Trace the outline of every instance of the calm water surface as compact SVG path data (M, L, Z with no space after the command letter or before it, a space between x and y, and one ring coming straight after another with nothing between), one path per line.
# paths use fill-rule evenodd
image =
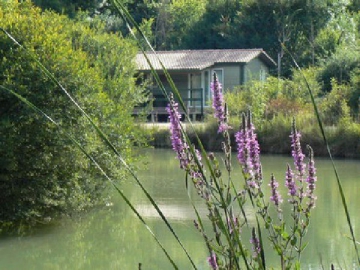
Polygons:
M104 209L95 210L83 217L72 220L65 220L58 226L40 228L33 236L0 239L0 269L138 269L138 264L142 263L142 269L173 269L165 256L144 226L127 208L121 199L116 195L113 205ZM317 205L313 213L307 239L309 243L302 257L302 269L330 269L331 262L345 269L357 269L354 265L355 256L352 242L348 239L349 231L330 162L326 159L316 158L316 164L318 176L317 195ZM148 168L139 172L140 179L156 200L192 256L199 269L209 269L206 262L207 253L201 237L193 226L194 215L185 189L184 174L178 168L178 163L171 150L148 150L147 155L149 161ZM121 185L122 188L159 238L180 269L192 269L186 257L146 199L134 182L130 180ZM360 161L350 160L337 160L336 165L342 180L357 238L360 238L360 217L359 213L360 199ZM279 182L283 179L287 163L293 162L290 158L281 156L262 156L262 162L265 176L274 173ZM267 258L269 266L279 269L277 257L271 255ZM192 195L202 214L206 212L194 191ZM234 161L234 178L243 181ZM287 194L284 188L281 193Z

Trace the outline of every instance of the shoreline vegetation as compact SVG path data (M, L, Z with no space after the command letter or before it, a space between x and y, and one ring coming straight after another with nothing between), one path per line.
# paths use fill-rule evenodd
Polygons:
M339 158L360 159L360 124L355 124L348 126L328 126L326 128L330 149L334 157ZM288 136L290 129L288 123L292 123L290 118L288 119L281 119L269 121L263 124L257 131L261 148L261 152L265 154L280 154L289 155ZM222 151L221 146L222 135L217 133L217 123L213 121L206 121L193 123L194 130L189 123L184 123L184 127L191 141L196 145L195 132L197 133L207 151ZM169 127L170 123L143 123L138 126L145 130L150 134L148 139L150 147L159 148L171 148L171 142L169 136ZM316 124L304 123L304 125L301 124L303 145L311 145L317 157L324 157L328 156L327 150L323 143L321 135ZM235 132L238 128L238 124L234 123L229 133L233 142ZM232 148L235 152L234 144Z

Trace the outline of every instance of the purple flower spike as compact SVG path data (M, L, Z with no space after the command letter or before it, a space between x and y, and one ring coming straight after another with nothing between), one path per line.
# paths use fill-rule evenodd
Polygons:
M170 124L171 141L173 150L177 153L177 158L179 159L180 163L180 168L185 169L186 169L188 165L190 162L187 156L186 151L188 149L188 145L184 142L182 138L181 127L180 121L181 117L180 113L178 111L178 104L174 101L173 96L174 95L170 94L170 103L167 107L166 109L169 114Z
M282 200L281 196L278 191L278 187L279 185L277 181L276 181L274 176L272 173L269 186L271 187L271 195L270 200L273 201L276 207L279 207L279 204L281 204L283 200Z
M239 221L237 217L233 216L232 218L232 222L228 217L227 223L230 235L231 234L235 231L233 230L238 230L239 228Z
M259 186L256 181L252 180L248 180L247 182L247 186L251 189L258 189L259 187Z
M238 153L237 156L238 160L242 166L246 164L246 155L245 150L246 152L245 145L245 133L244 131L240 129L235 135L235 139L237 146Z
M288 195L292 196L293 197L295 196L297 192L297 188L294 179L294 175L291 169L289 163L288 166L286 173L286 180L285 185L288 189Z
M316 186L315 183L317 180L316 174L316 170L313 155L313 151L311 147L309 145L308 147L310 154L309 153L310 156L308 166L308 176L306 180L307 184L307 196L310 200L309 205L308 204L309 209L315 207L315 204L316 196L314 196L314 191Z
M260 153L260 149L259 145L255 131L255 128L251 121L250 116L249 117L248 129L249 149L249 157L252 169L253 169L254 175L256 180L260 180L262 176L261 175Z
M218 268L216 255L213 251L211 254L212 255L207 258L209 259L207 259L210 266L213 270L217 270Z
M301 135L296 129L295 122L295 120L293 120L292 131L290 136L291 138L292 155L294 160L294 163L295 167L298 172L298 180L303 183L303 177L305 173L305 168L306 166L304 162L305 155L302 152L300 141Z
M239 131L235 134L235 138L238 152L237 157L239 161L242 166L245 173L248 173L251 180L255 180L259 184L261 184L262 176L262 172L260 160L260 149L254 127L251 120L251 115L249 112L246 116L245 113L242 118L242 124Z
M240 164L244 167L246 167L247 160L248 154L247 144L248 138L247 139L248 132L247 134L246 115L244 114L242 114L242 123L240 127L238 133L237 131L235 135L235 139L237 146L237 153L238 151L237 157Z
M211 84L211 89L213 96L213 103L212 107L213 107L215 111L214 114L215 118L218 120L219 124L218 133L222 133L230 128L226 122L226 114L224 106L224 102L223 98L222 87L220 83L217 78L216 73L214 73L214 78L212 83Z
M203 166L201 162L201 155L199 151L194 148L194 156L189 146L186 142L184 138L182 133L182 129L180 121L181 117L180 113L178 111L178 104L175 102L172 93L169 98L170 102L166 109L169 114L170 124L170 136L173 150L177 153L177 157L180 162L180 168L185 170L192 178L197 184L196 184L201 190L201 186L202 170Z
M259 255L261 251L260 241L259 240L256 235L255 229L253 227L252 232L252 236L250 240L250 242L252 245L253 254L253 258L257 258Z

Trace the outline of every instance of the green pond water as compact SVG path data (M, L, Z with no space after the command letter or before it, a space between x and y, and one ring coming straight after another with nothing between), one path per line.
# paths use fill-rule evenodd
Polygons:
M0 269L138 269L138 264L142 263L142 269L173 269L164 254L145 227L128 208L119 196L115 196L113 204L107 207L94 210L83 216L72 219L63 220L58 226L45 226L37 230L33 235L24 237L9 237L0 239ZM354 248L348 237L350 234L330 161L323 158L315 158L318 178L316 194L318 198L316 207L313 212L309 231L306 239L309 243L302 256L302 269L330 269L331 262L343 269L357 269ZM178 169L178 163L171 150L148 150L146 154L148 162L147 168L139 171L139 177L165 214L199 269L209 269L206 261L207 253L201 237L193 225L194 215L185 188L184 173ZM131 179L121 184L122 189L145 219L180 269L192 269L186 256L135 183ZM359 213L360 199L360 160L335 160L342 181L356 235L360 240L360 217ZM279 182L283 181L287 162L292 164L291 158L282 156L262 156L264 176L269 176L273 172ZM279 270L279 262L275 254L267 247L267 265ZM192 196L201 214L205 217L206 211L196 193L192 192ZM233 178L243 183L234 155L234 171ZM284 196L287 191L283 188L281 191ZM263 188L267 188L267 181Z

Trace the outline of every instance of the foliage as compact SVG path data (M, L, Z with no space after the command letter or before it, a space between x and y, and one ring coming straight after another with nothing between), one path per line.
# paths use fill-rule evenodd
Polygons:
M349 106L347 105L347 101L349 100L351 92L351 88L347 85L343 84L338 84L334 78L332 81L332 91L324 96L321 101L319 105L322 118L325 124L330 125L338 124L340 119L345 118L349 118L350 116Z
M206 2L205 10L200 15L193 25L191 25L184 41L182 47L188 49L216 49L229 48L228 40L229 36L230 25L234 17L240 6L239 1L231 0L222 0L218 1L210 0Z
M166 39L166 49L182 49L188 41L189 37L188 35L191 30L201 19L204 14L206 10L206 0L177 0L171 2L169 7L170 19L171 28L167 35Z
M335 52L339 46L353 44L358 37L357 31L359 16L355 11L358 5L356 1L315 0L307 1L292 1L216 0L178 0L174 1L160 0L124 0L123 3L137 24L143 24L143 28L155 49L160 50L187 49L256 48L263 48L274 59L279 60L278 75L288 78L292 75L292 60L288 53L283 49L282 44L295 56L301 67L307 67L321 64ZM87 1L54 0L48 1L34 0L35 4L45 9L49 8L58 12L67 14L74 18L79 10L88 12L88 18L99 18L106 23L107 31L120 32L126 37L129 32L122 18L119 17L110 1L101 1L97 0Z
M360 122L359 119L360 121L360 69L358 68L356 68L353 72L351 78L351 90L350 97L348 101L348 104L351 110L352 115L353 115L358 118L358 122Z
M109 135L110 139L122 150L125 157L130 158L132 144L142 139L139 131L134 128L131 113L133 106L143 97L135 86L133 77L135 70L131 60L136 51L132 43L115 35L107 35L101 26L91 28L88 24L75 23L64 17L51 12L42 13L29 2L8 1L0 3L0 19L2 27L10 33L52 73L69 92ZM61 214L69 214L74 211L80 211L107 199L104 195L107 185L82 153L73 147L67 139L53 126L12 96L0 91L0 134L3 134L0 146L0 160L1 224L22 224L31 225L48 220ZM2 61L0 65L2 86L13 89L60 123L63 130L77 138L86 150L101 161L115 177L120 178L123 174L116 163L107 158L112 156L103 150L98 136L92 131L84 118L55 84L40 71L37 65L27 52L14 44L6 35L2 34L0 38Z
M251 109L253 113L254 117L254 122L259 125L263 118L266 112L266 108L270 98L271 93L267 92L268 88L260 82L255 82L249 84L245 86L240 86L234 89L234 91L228 92L226 93L225 98L228 105L229 111L230 116L235 117L233 116L240 117L241 113Z
M343 44L353 44L357 37L356 24L360 19L355 11L357 5L356 1L347 3L343 1L326 0L298 1L285 1L223 0L219 1L207 0L196 1L192 0L178 0L174 1L160 0L151 1L147 0L136 1L132 0L124 0L123 3L137 24L142 25L144 30L155 49L160 50L185 49L257 48L261 47L274 59L278 60L278 75L288 78L292 75L292 59L283 49L282 44L294 55L302 67L318 65L329 57ZM57 0L47 1L35 0L35 3L45 9L49 8L76 17L76 13L80 11L87 11L88 18L96 18L105 22L108 31L120 32L125 36L130 33L122 19L118 16L110 1L101 1L95 0L84 3L80 1Z
M359 68L360 58L358 52L358 47L344 45L344 46L339 47L333 55L325 61L321 70L319 73L319 78L323 83L323 91L327 92L331 91L331 79L335 78L338 83L341 84L345 83L349 83L351 79L351 74L355 69Z
M357 47L348 48L347 46L342 46L329 58L317 72L318 81L322 82L323 100L321 105L326 107L324 112L326 117L331 116L335 119L334 123L336 123L336 117L340 112L339 108L330 105L329 102L334 104L335 103L343 102L345 107L345 105L350 107L350 114L355 120L359 112L359 94L360 96L359 87L359 58L357 53L358 49Z
M331 140L332 144L332 150L338 157L351 158L360 158L360 124L352 122L345 118L341 118L338 126Z
M229 111L230 116L238 116L250 108L253 115L253 121L260 129L263 122L271 119L279 115L287 116L290 118L294 116L306 113L309 109L310 99L307 94L307 89L299 72L293 71L293 79L280 79L273 77L268 77L266 82L252 82L244 86L239 86L232 91L225 94L225 97ZM313 68L310 68L304 72L309 79L309 83L316 95L320 95L320 86L316 80L317 71Z
M83 10L81 11L86 11L95 12L96 9L99 8L104 1L100 0L92 0L88 1L78 0L32 0L32 2L36 5L40 7L44 10L50 9L58 13L65 14L69 15L70 17L74 17L78 11Z

